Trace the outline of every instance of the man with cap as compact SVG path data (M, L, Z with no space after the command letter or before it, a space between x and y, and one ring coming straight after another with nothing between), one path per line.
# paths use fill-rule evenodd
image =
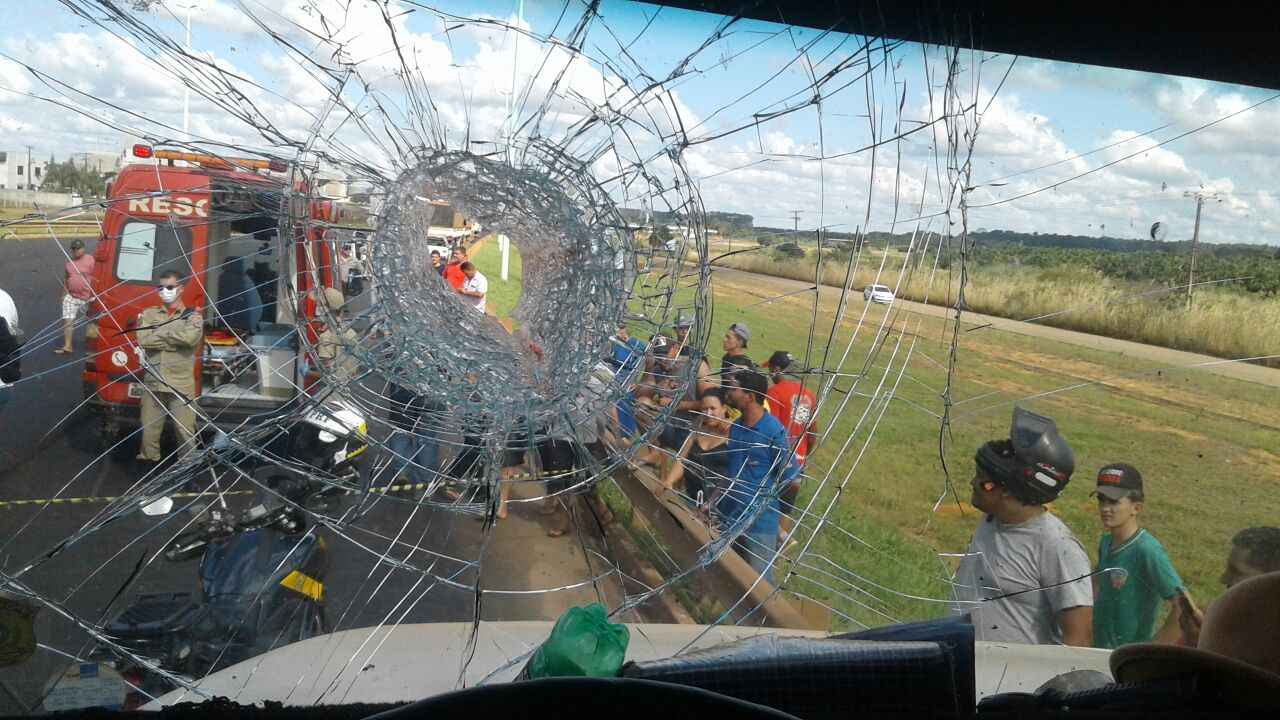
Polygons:
M1145 504L1145 495L1141 475L1134 466L1115 462L1102 468L1097 477L1096 495L1100 520L1106 533L1100 540L1095 588L1095 601L1093 619L1093 641L1096 648L1113 648L1133 642L1175 642L1181 634L1179 622L1184 603L1191 604L1186 588L1161 544L1138 523ZM1170 606L1169 614L1157 633L1157 622L1161 607L1166 600Z
M63 346L54 352L58 354L68 354L72 352L72 343L75 321L85 316L87 304L92 298L91 280L94 266L94 258L86 252L85 245L82 239L75 239L70 242L71 257L64 263L64 276L62 281L61 314L63 321Z
M195 431L195 370L196 354L203 337L203 318L199 308L187 309L182 300L184 283L180 274L172 269L160 273L157 290L160 303L145 309L137 320L136 343L143 352L143 365L145 369L144 391L140 400L140 420L142 427L141 451L136 459L156 464L162 459L160 441L167 414L173 421L188 452L192 449Z
M727 385L729 377L736 371L735 366L742 364L736 359L744 355L750 339L750 331L745 323L737 322L730 325L722 341L722 347L724 351L719 376L721 385Z
M972 503L983 515L953 580L952 613L970 615L978 640L1031 644L1064 644L1091 647L1092 611L1091 565L1085 550L1067 527L1044 507L1064 489L1074 468L1073 452L1050 418L1015 407L1009 438L987 442L976 452L976 472L971 481Z
M323 298L331 314L332 319L325 319L326 326L317 339L315 354L319 367L313 367L307 373L307 379L316 380L329 376L330 387L338 388L355 378L358 370L358 362L352 351L357 343L357 335L353 329L341 326L345 300L341 291L331 287L325 287L323 293Z
M816 444L818 428L815 415L816 400L811 391L785 372L794 364L794 358L789 352L778 350L771 354L763 367L769 371L772 384L766 395L768 400L766 406L771 414L779 420L787 430L788 435L795 448L795 458L798 467L803 470L808 451ZM793 514L800 484L800 474L780 494L781 510L782 514L779 531L779 542L784 544L791 531Z
M678 311L672 325L676 343L674 348L671 349L670 354L673 358L679 355L687 346L689 333L693 323L693 318L682 311Z

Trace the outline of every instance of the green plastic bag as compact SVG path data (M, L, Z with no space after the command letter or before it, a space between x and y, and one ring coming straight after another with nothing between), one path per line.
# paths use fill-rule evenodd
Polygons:
M534 679L548 677L588 676L593 677L615 677L624 660L629 641L629 630L625 625L609 623L606 609L597 602L583 607L573 607L566 611L556 623L548 639L540 645L518 679Z

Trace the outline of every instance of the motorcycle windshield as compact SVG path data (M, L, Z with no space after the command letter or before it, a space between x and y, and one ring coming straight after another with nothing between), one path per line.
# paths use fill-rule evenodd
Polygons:
M303 569L318 540L314 534L290 535L268 529L246 532L213 547L206 554L200 566L201 580L207 597L216 610L221 607L244 618L255 602L269 603L273 593L286 590L278 585L291 571Z

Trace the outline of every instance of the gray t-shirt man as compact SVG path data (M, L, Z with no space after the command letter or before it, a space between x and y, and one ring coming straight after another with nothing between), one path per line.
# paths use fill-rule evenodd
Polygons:
M1068 528L1048 511L1030 520L1014 525L1006 525L988 516L980 522L954 578L952 609L953 614L970 614L978 640L1032 644L1062 644L1062 633L1056 614L1072 608L1093 605L1090 562L1084 549Z

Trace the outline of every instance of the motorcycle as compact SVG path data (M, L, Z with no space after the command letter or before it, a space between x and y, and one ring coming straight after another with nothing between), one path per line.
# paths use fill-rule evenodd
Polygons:
M356 462L367 447L365 420L356 409L343 404L320 404L299 416L284 419L264 447L282 450L286 461L274 466L261 500L237 515L224 505L205 508L197 527L175 537L162 553L167 561L180 562L199 557L200 597L188 592L157 592L143 594L105 623L103 630L120 647L183 680L193 680L278 647L329 632L323 605L324 582L329 562L328 544L309 521L304 506L325 505L333 496L359 484L360 472ZM136 707L178 686L176 681L123 654L125 660L112 663L133 689L124 707ZM165 496L142 507L145 515L166 515L173 509L173 501ZM312 477L311 469L337 477L338 483L320 483Z

